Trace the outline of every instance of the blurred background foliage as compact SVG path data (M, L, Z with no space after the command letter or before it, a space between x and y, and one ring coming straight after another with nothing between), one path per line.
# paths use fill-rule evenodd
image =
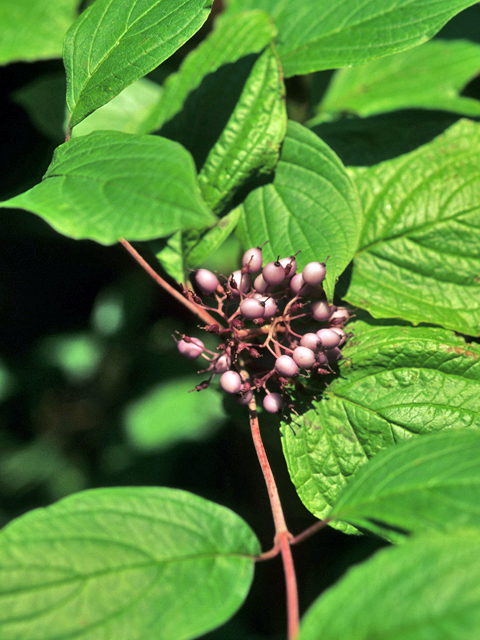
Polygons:
M272 544L273 526L266 492L250 437L246 408L227 401L214 387L200 393L188 393L199 382L198 365L178 357L173 333L201 334L197 321L178 303L157 287L120 246L104 247L88 241L74 241L58 235L41 220L23 211L1 210L0 229L0 526L29 509L44 506L70 493L92 487L127 485L159 485L183 488L232 508L252 526L267 550ZM11 64L0 68L0 103L3 134L0 161L0 196L3 201L39 182L49 163L55 146L62 141L65 116L63 66L60 60ZM330 529L295 549L302 610L352 563L372 553L381 544L372 539L349 537ZM209 634L207 638L282 638L285 621L283 580L280 561L259 564L253 589L245 607L226 627ZM289 480L281 450L277 417L261 414L262 431L280 489L289 525L295 534L314 522L298 499ZM291 78L287 84L290 117L302 121L309 116L309 99L317 103L332 74L324 71L314 77ZM445 38L465 37L479 42L479 6L457 16L439 35ZM234 237L205 265L225 275L237 267L241 253ZM193 45L189 43L148 78L159 85ZM477 78L467 86L464 95L480 98L480 84ZM203 29L194 39L194 43L206 33Z

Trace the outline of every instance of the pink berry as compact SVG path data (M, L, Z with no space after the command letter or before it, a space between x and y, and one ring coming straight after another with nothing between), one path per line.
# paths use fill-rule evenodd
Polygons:
M188 341L181 339L177 344L178 351L185 357L192 360L198 358L201 354L203 352L204 346L203 342L199 339L194 337Z
M284 402L280 394L276 393L269 393L264 397L263 402L263 406L266 411L270 413L278 413L283 408Z
M272 297L265 296L261 296L260 300L264 305L265 312L263 317L267 319L273 317L277 314L278 310L277 305L275 301Z
M205 269L199 269L195 275L195 280L198 286L203 293L207 295L211 294L216 291L217 287L219 286L219 282L215 274Z
M285 269L283 265L278 261L268 263L263 269L262 272L263 277L266 283L272 286L282 283L285 278Z
M332 313L332 309L326 300L318 300L313 302L310 307L313 318L318 321L323 322L328 321Z
M328 359L325 353L318 353L317 356L317 361L320 365L324 365L328 364Z
M249 403L253 397L253 393L252 389L248 389L246 392L242 392L240 396L237 398L237 402L242 405L244 405L249 404Z
M299 371L298 366L292 357L287 355L283 355L276 359L275 368L277 372L281 375L288 377L293 377L297 375Z
M322 349L325 350L331 349L338 346L341 340L341 336L336 332L332 329L327 328L323 328L316 332L316 334L320 340L322 344Z
M240 311L243 316L247 319L252 320L260 318L264 316L265 312L265 306L260 300L250 297L243 300L240 305Z
M341 338L340 342L337 346L341 347L346 342L347 338L346 332L344 330L341 326L332 326L331 329L337 333L340 337Z
M317 351L321 347L321 343L316 333L309 332L303 335L300 341L300 345L309 349L313 351Z
M285 277L291 278L296 274L297 264L294 256L290 257L279 259L280 264L284 267L285 271Z
M295 348L292 355L293 359L298 366L305 369L311 369L315 361L316 357L314 351L304 346L300 346Z
M234 371L230 370L225 372L224 372L220 378L220 384L222 388L225 392L233 394L241 390L242 382L240 375Z
M302 274L297 274L292 277L290 284L290 288L292 292L296 295L304 295L309 292L310 286L305 283L303 279Z
M302 271L302 276L304 281L308 284L312 286L318 285L324 281L326 273L326 268L325 264L318 262L311 262L306 265Z
M262 251L260 248L253 248L246 251L242 259L242 265L247 268L248 273L252 273L257 272L261 270L263 262Z
M247 273L242 275L241 270L237 270L232 273L229 277L227 281L227 285L229 289L235 297L240 297L240 293L246 294L251 286L251 276Z
M254 283L254 287L257 292L262 294L266 292L271 288L265 281L262 274L259 274L255 279Z
M223 373L229 370L229 369L231 365L231 358L226 354L222 354L224 355L219 356L217 360L215 361L214 368L215 373Z
M333 364L344 357L341 351L338 347L336 347L328 350L324 353L327 358L329 364Z
M346 323L350 318L350 314L349 310L344 307L338 307L332 314L329 320L331 324L336 325L342 325Z

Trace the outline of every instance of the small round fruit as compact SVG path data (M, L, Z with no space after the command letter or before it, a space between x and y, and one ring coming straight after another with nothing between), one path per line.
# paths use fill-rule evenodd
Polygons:
M331 326L330 328L334 331L339 335L341 339L339 344L336 346L340 347L344 345L347 339L347 337L346 333L342 327L340 326Z
M322 344L322 349L325 350L332 349L340 344L341 336L337 332L332 329L327 328L323 328L316 332L316 334L320 340Z
M263 296L259 299L264 305L265 312L263 317L267 319L276 316L278 309L277 305L275 301L272 297Z
M328 364L328 359L326 355L326 354L321 352L317 354L317 361L320 365L324 365Z
M299 346L294 349L292 356L293 359L298 366L305 369L311 369L315 362L316 358L314 351L308 348L303 346Z
M308 284L312 286L318 285L324 281L326 273L326 268L325 264L318 262L311 262L306 265L302 271L302 276L304 281Z
M220 384L222 388L225 392L233 394L239 392L242 385L242 381L240 375L234 371L231 370L224 372L220 378Z
M262 273L264 279L267 284L273 286L277 285L283 282L285 278L285 269L279 260L269 263L263 268Z
M294 359L290 356L286 355L283 355L276 359L275 368L278 373L283 376L289 377L293 377L297 375L299 371L298 366Z
M249 273L243 274L242 276L241 270L237 270L232 273L228 278L227 283L228 289L232 292L235 297L240 297L240 293L246 294L251 286L251 277Z
M346 323L350 318L350 314L349 310L344 307L338 307L332 314L329 320L331 324L336 325L342 325Z
M336 347L328 350L324 353L327 358L329 364L333 364L344 357L341 351L338 347Z
M219 356L217 360L215 361L214 368L215 373L223 373L229 370L229 369L231 365L231 357L226 354L222 354L224 355Z
M242 259L242 265L248 269L246 270L250 273L261 271L263 262L262 251L260 248L253 248L246 251Z
M264 279L262 274L259 274L255 279L254 283L254 287L257 292L262 294L266 292L270 287Z
M263 402L263 406L266 411L270 413L278 413L284 407L284 402L280 394L276 393L269 393L264 397Z
M296 274L297 264L294 256L290 256L292 257L283 258L279 260L280 264L284 267L285 271L285 277L291 278Z
M332 309L326 300L317 300L312 303L310 308L312 315L314 319L320 322L326 322L330 317L333 311Z
M178 351L185 357L192 360L198 358L202 353L204 348L204 344L199 338L192 337L189 342L183 339L179 340L177 344Z
M308 293L310 289L309 285L307 285L304 281L301 273L293 276L290 282L290 288L292 292L296 295L304 295Z
M258 319L263 317L265 313L265 306L260 300L250 297L243 300L240 305L240 312L246 319L253 320Z
M316 333L309 332L303 335L300 341L300 345L309 349L313 351L318 351L321 347L321 343Z
M249 403L253 397L253 393L252 389L248 389L246 392L242 392L240 396L237 398L237 402L242 405L244 405L249 404Z
M195 280L197 284L200 289L205 295L209 295L215 292L218 286L219 286L219 282L215 274L208 270L204 269L199 269L195 275Z

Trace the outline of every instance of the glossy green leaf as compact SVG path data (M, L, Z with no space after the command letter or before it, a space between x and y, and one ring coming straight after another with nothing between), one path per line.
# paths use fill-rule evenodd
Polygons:
M240 97L228 122L206 158L198 177L200 189L207 204L215 213L220 213L233 198L237 190L251 179L267 175L274 170L280 155L280 147L285 135L287 123L284 86L280 65L273 47L268 47L258 58L246 82Z
M312 605L302 622L299 640L369 640L377 639L392 640L475 640L480 636L480 535L478 530L461 530L452 535L418 536L400 546L381 550L371 559L350 569L347 574Z
M78 19L69 30L65 38L64 49L64 61L67 74L67 103L70 113L70 129L89 114L116 96L127 86L148 73L169 57L197 31L208 17L213 0L184 0L180 3L175 0L133 0L127 3L122 0L96 0Z
M220 392L212 387L205 389L200 393L192 391L199 382L198 376L188 376L181 379L175 379L162 383L140 398L130 403L125 409L124 424L128 439L136 448L144 451L159 450L169 447L178 442L188 440L198 440L211 436L224 419L223 398Z
M109 102L92 113L75 127L72 132L72 137L76 137L90 133L97 130L115 130L127 133L141 133L142 124L146 116L157 102L163 91L162 87L152 81L142 78L127 87L119 94Z
M105 132L101 131L77 138L58 147L43 180L28 191L1 203L0 207L22 208L39 215L59 232L76 239L88 238L104 244L113 244L121 237L131 240L146 240L169 235L177 230L210 226L217 220L206 207L201 197L196 180L195 168L189 154L177 143L158 137L130 135L118 132Z
M409 533L440 531L462 527L480 527L480 432L467 430L435 434L392 447L380 453L360 469L348 485L336 503L329 517L346 522L394 541Z
M278 51L286 77L324 69L331 69L361 63L408 49L418 45L433 37L445 23L462 10L474 4L476 0L374 0L359 5L358 0L341 0L334 3L315 3L309 0L230 0L229 5L232 12L250 9L262 9L270 13L278 28Z
M56 640L74 636L84 640L103 638L135 638L139 640L185 640L199 636L229 619L246 598L253 576L253 555L259 552L259 543L246 523L230 510L183 491L150 487L91 490L68 497L45 509L37 509L14 521L0 532L0 592L3 604L0 614L2 640Z
M250 11L231 16L220 15L215 22L214 29L198 47L186 57L178 72L167 78L164 87L164 92L156 106L144 120L141 131L145 133L157 130L181 111L186 99L190 95L189 102L195 102L190 111L196 112L201 102L208 99L210 105L204 108L212 109L212 95L224 105L223 93L227 88L222 85L217 92L212 92L208 89L205 97L200 87L208 75L212 74L224 65L231 64L252 53L258 53L270 44L277 32L271 19L264 11ZM192 129L191 122L187 119L184 123Z
M340 70L336 72L318 109L320 115L309 124L311 126L318 120L326 119L340 113L347 113L365 117L375 114L407 108L420 108L450 111L476 117L480 116L480 101L462 96L459 92L480 72L480 45L465 40L451 41L434 40L406 52L373 61L356 67Z
M289 121L287 133L273 181L252 191L241 206L242 215L238 227L238 234L244 247L259 246L269 240L263 251L265 260L275 260L278 255L289 256L301 250L296 260L300 267L313 260L323 261L329 256L325 288L328 295L332 295L336 279L343 271L353 257L357 244L361 218L361 211L356 191L342 163L329 147L307 129L296 123Z
M413 437L450 429L480 429L480 348L476 345L466 345L463 339L443 329L388 325L371 325L358 321L348 325L354 335L343 349L345 358L340 369L341 375L331 382L321 398L313 399L300 415L282 427L284 451L292 480L305 506L320 519L327 516L347 482L368 460L387 447ZM352 527L339 524L338 528L352 532Z
M217 224L205 232L196 232L192 231L185 234L186 260L187 267L191 269L197 268L221 246L233 231L238 223L240 213L239 209L235 209L219 220Z
M480 324L480 169L480 125L469 121L461 121L431 143L403 157L382 163L366 170L358 169L354 174L364 208L365 220L354 265L350 287L345 297L351 304L365 308L375 317L401 317L413 323L430 322L471 335L478 335Z
M44 0L3 0L0 4L0 21L2 37L0 39L0 65L23 61L27 62L61 57L63 40L66 32L75 19L78 0L52 0L48 2Z
M185 252L183 244L183 235L180 230L168 238L151 243L151 246L158 260L168 275L180 284L184 283L186 279L185 273L186 269L185 262Z

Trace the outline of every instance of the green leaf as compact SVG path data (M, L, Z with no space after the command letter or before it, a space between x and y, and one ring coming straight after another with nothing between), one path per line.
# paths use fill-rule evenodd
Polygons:
M22 208L39 215L59 232L76 239L88 238L104 244L113 244L121 237L131 240L146 240L169 235L178 230L205 227L215 223L215 219L202 200L196 180L195 168L188 152L176 143L159 137L132 135L116 132L95 132L70 141L57 148L52 161L41 183L26 192L1 203L0 207Z
M200 188L207 204L215 213L220 213L232 199L239 188L252 179L267 175L274 170L280 155L280 147L285 135L287 123L284 88L281 68L273 47L268 47L258 58L246 82L240 97L228 122L206 158L198 177Z
M132 0L126 3L121 0L98 0L84 11L67 33L64 44L64 62L67 74L67 104L71 115L70 129L96 109L105 104L121 92L125 87L147 74L169 57L197 31L208 17L213 0L184 0L180 3L175 0Z
M182 232L178 231L169 238L165 240L160 240L152 243L152 249L161 265L168 275L179 283L185 283L185 273L186 269L185 262L185 254L183 244Z
M233 231L238 223L240 215L239 209L234 209L230 213L219 220L215 226L205 232L199 232L191 231L185 234L185 240L186 254L185 256L187 268L194 269L198 267L223 244Z
M480 323L480 206L480 124L461 120L433 142L407 155L364 170L358 169L353 173L364 205L365 220L354 265L350 286L345 297L351 304L365 308L375 317L401 317L413 323L430 322L470 335L478 335Z
M480 102L474 99L460 96L460 91L480 72L480 45L466 41L450 41L434 40L409 51L370 62L353 68L343 69L336 72L318 109L319 115L307 124L311 127L317 122L340 113L349 113L364 117L375 114L407 108L419 108L450 111L476 117L480 116Z
M0 4L0 22L2 33L0 41L0 65L22 61L26 62L61 57L63 39L67 30L75 19L78 0L51 0L47 2L43 0L3 0Z
M223 93L226 87L222 87L220 92L206 92L207 96L203 95L202 90L196 92L209 74L213 73L225 65L233 63L250 54L259 52L269 45L277 32L271 19L264 11L252 11L230 16L221 15L215 20L214 29L198 47L186 57L178 72L170 76L165 82L163 94L149 116L145 118L141 132L146 133L156 131L180 112L188 96L193 92L188 101L197 103L192 105L191 112L196 113L202 101L210 101L207 107L210 111L213 106L212 95L224 105ZM192 124L186 119L185 124Z
M128 440L138 449L146 451L163 449L181 441L190 440L198 440L210 436L222 422L225 416L220 392L212 387L205 389L200 393L192 391L199 382L198 376L188 376L181 379L175 379L162 383L151 390L144 396L127 405L123 419Z
M427 532L480 526L479 492L480 488L480 431L457 431L431 435L387 449L376 456L359 470L337 501L329 518L344 521L393 541L402 541L405 534Z
M314 3L309 0L229 0L231 12L250 9L262 9L270 13L279 30L278 51L286 77L324 69L332 69L361 63L408 49L418 45L433 37L450 19L462 10L475 4L477 0L375 0L359 5L358 0L345 0L335 3Z
M291 478L303 503L316 516L321 519L327 516L347 482L368 460L387 447L415 436L450 429L480 429L480 346L466 345L463 339L444 330L435 328L386 325L371 325L358 321L348 325L354 335L343 349L345 360L340 369L341 375L332 381L320 399L309 402L304 413L282 427L284 451ZM352 527L341 525L337 527L352 533Z
M150 487L91 490L71 496L45 509L34 510L5 527L0 535L1 594L3 605L0 614L2 640L53 640L75 636L84 640L103 638L135 638L139 640L184 640L197 637L227 621L244 601L253 577L253 555L259 552L259 543L246 523L230 510L183 491Z
M380 551L368 561L354 567L335 585L319 598L312 606L302 622L299 640L369 640L377 639L404 640L476 640L480 633L480 536L478 530L461 530L452 535L418 536L398 547L391 547Z
M115 130L127 133L141 133L142 123L146 116L157 102L162 93L163 89L156 83L143 78L130 85L109 102L92 113L73 129L72 137L76 137L90 133L97 130Z
M278 255L288 256L302 250L297 259L300 268L310 261L317 260L323 261L329 256L325 289L328 295L332 296L336 278L341 274L352 258L356 249L361 221L361 211L356 191L342 163L329 147L307 129L296 123L289 121L285 140L273 181L252 191L241 206L242 215L238 227L238 234L244 247L258 246L269 240L263 251L265 260L275 260Z

